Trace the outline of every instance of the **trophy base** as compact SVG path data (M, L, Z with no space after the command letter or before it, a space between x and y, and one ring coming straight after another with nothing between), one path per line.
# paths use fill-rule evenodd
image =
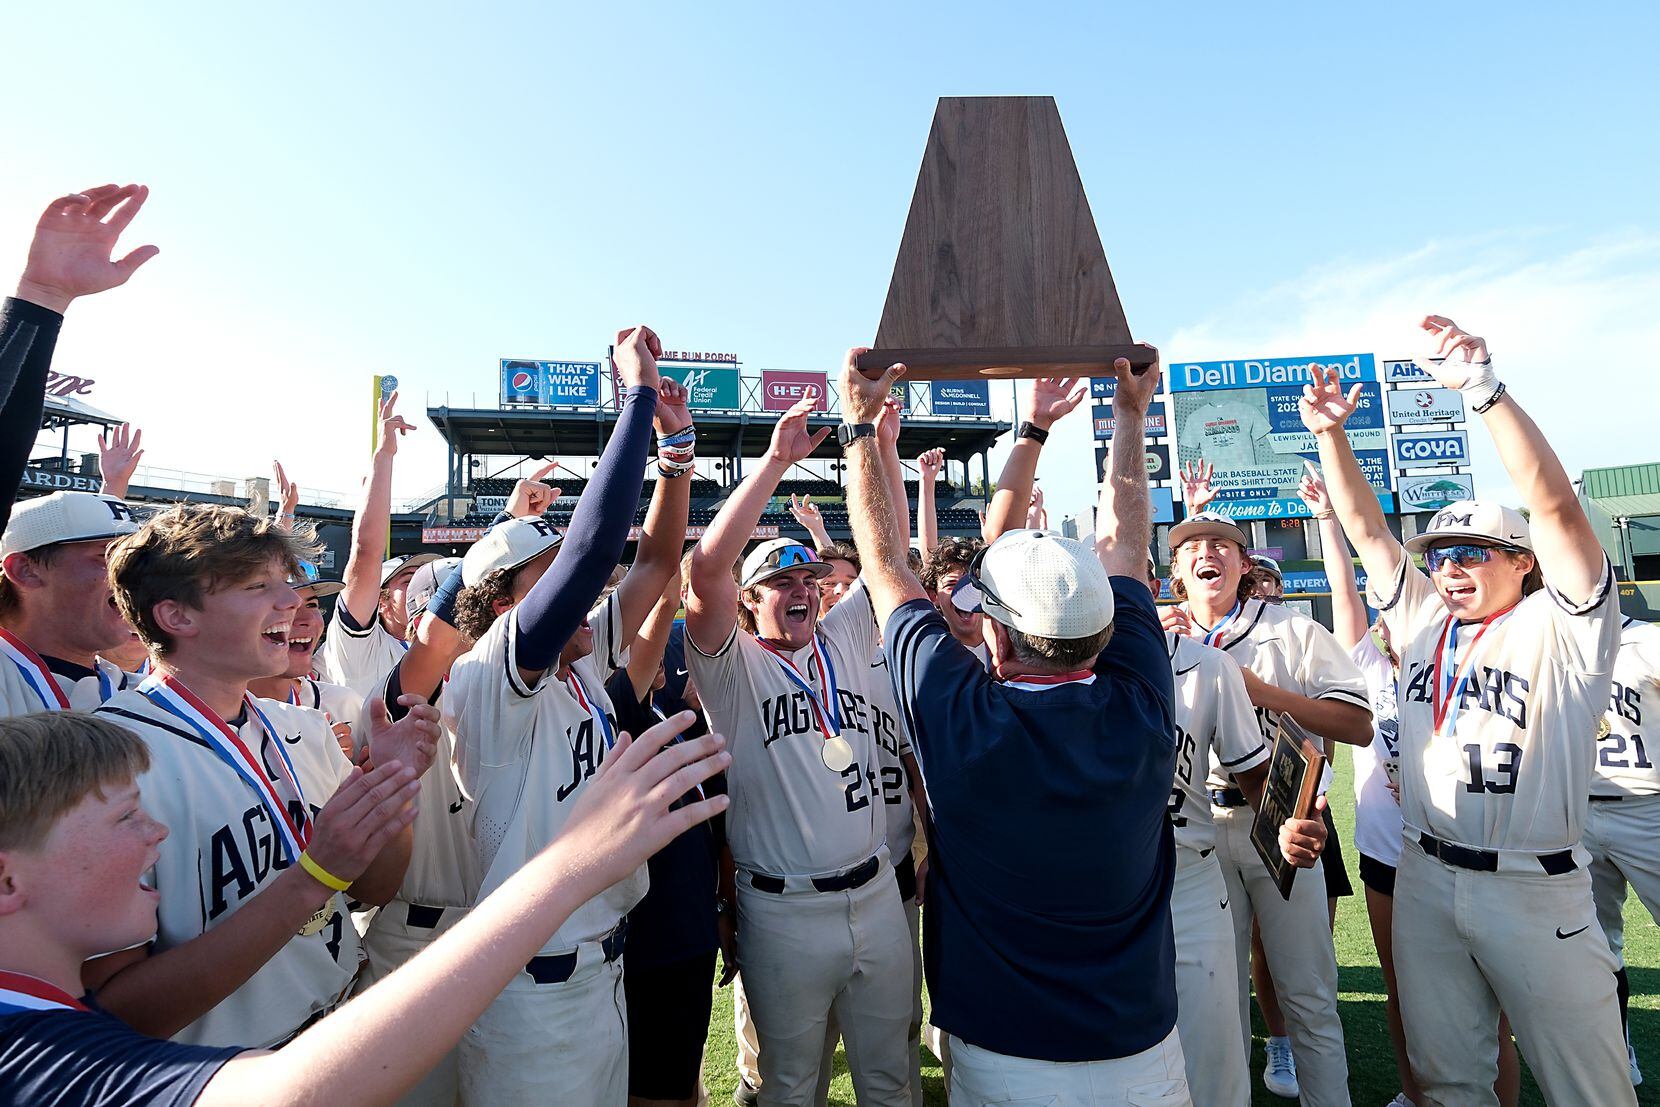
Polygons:
M1101 377L1113 375L1114 360L1125 357L1140 372L1152 365L1157 355L1151 347L1137 344L1122 345L931 349L873 349L857 357L857 368L873 379L893 363L904 362L908 369L906 380L933 380L1028 379L1054 377Z

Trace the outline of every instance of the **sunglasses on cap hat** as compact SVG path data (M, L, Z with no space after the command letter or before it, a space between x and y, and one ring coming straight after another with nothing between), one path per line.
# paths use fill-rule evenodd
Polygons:
M320 571L317 565L308 560L301 559L297 563L297 571L290 574L288 582L292 585L301 585L315 583L320 579Z
M1523 552L1519 548L1508 546L1488 546L1469 544L1457 544L1432 547L1424 552L1426 568L1431 573L1437 572L1442 565L1451 562L1462 568L1488 563L1495 552L1501 551L1511 553Z
M1023 614L1009 605L987 584L981 574L982 562L992 546L988 543L980 549L969 564L965 573L952 589L952 602L959 610L973 614L984 613L984 602L987 601L1014 616L1019 617Z
M770 552L765 559L766 568L779 569L818 562L820 560L812 550L804 545L790 545Z

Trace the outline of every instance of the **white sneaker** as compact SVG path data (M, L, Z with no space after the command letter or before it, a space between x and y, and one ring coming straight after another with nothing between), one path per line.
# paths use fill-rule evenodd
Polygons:
M1415 1107L1415 1104L1406 1096L1404 1092L1401 1092L1384 1107Z
M1628 1043L1628 1054L1629 1074L1631 1082L1634 1087L1642 1084L1643 1078L1633 1047Z
M1289 1039L1284 1037L1268 1037L1265 1050L1266 1062L1262 1078L1264 1085L1269 1092L1281 1098L1296 1099L1300 1094L1294 1059Z

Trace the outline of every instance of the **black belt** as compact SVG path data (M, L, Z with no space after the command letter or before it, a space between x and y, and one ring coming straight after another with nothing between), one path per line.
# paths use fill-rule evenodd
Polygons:
M1427 833L1420 833L1419 844L1425 853L1450 865L1480 872L1494 872L1498 870L1499 854L1495 851L1465 847L1439 839ZM1561 875L1574 871L1577 866L1570 849L1548 853L1532 854L1547 875Z
M578 953L573 951L568 953L533 957L526 965L526 972L539 984L559 984L570 979L577 967ZM627 920L625 919L601 940L605 963L612 963L622 955L626 936Z
M917 884L914 857L907 851L900 863L895 866L894 870L902 901L907 902L915 900L917 891Z
M1620 802L1625 797L1618 795L1590 795L1589 800L1594 803L1599 802Z
M855 889L869 882L879 871L880 855L874 855L864 862L840 873L810 879L814 889L820 892L834 892ZM758 891L774 894L782 894L787 890L784 878L753 872L749 874L750 884Z
M1209 795L1212 804L1217 807L1228 808L1246 806L1248 802L1243 792L1239 789L1238 788L1208 789Z
M413 903L407 903L407 923L410 927L431 930L439 927L445 908Z

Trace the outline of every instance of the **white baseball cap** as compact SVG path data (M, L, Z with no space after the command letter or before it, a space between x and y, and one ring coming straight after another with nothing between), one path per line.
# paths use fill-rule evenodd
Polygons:
M815 578L829 575L833 570L831 566L819 559L811 548L793 539L779 538L766 541L755 548L743 561L740 573L740 586L746 588L783 573L804 568L810 571Z
M1190 515L1170 530L1169 543L1173 551L1191 539L1208 536L1234 541L1245 549L1249 544L1244 532L1237 522L1228 516L1217 512L1201 511Z
M1283 581L1283 573L1277 560L1266 555L1251 555L1250 559L1256 567L1271 573L1275 578Z
M1106 629L1113 621L1115 607L1109 577L1093 549L1080 542L1040 530L1010 530L982 550L954 590L952 603L963 611L983 614L1024 633L1061 640L1087 638Z
M1404 545L1409 552L1419 553L1433 545L1443 545L1469 540L1511 547L1532 552L1529 524L1519 511L1496 503L1465 500L1452 503L1437 512L1424 532L1407 539Z
M463 584L468 587L475 586L492 572L503 569L517 569L560 543L563 538L550 522L542 518L512 518L496 525L470 547L462 559Z
M131 534L140 529L132 510L123 499L98 493L75 491L62 491L26 501L16 506L0 540L0 557L30 551L53 544L105 540Z
M436 560L441 556L433 553L418 553L407 555L401 555L383 561L380 585L384 588L397 573L410 566L419 566Z
M425 610L438 588L461 561L459 557L444 557L424 564L416 570L406 589L405 603L408 614L412 616Z

